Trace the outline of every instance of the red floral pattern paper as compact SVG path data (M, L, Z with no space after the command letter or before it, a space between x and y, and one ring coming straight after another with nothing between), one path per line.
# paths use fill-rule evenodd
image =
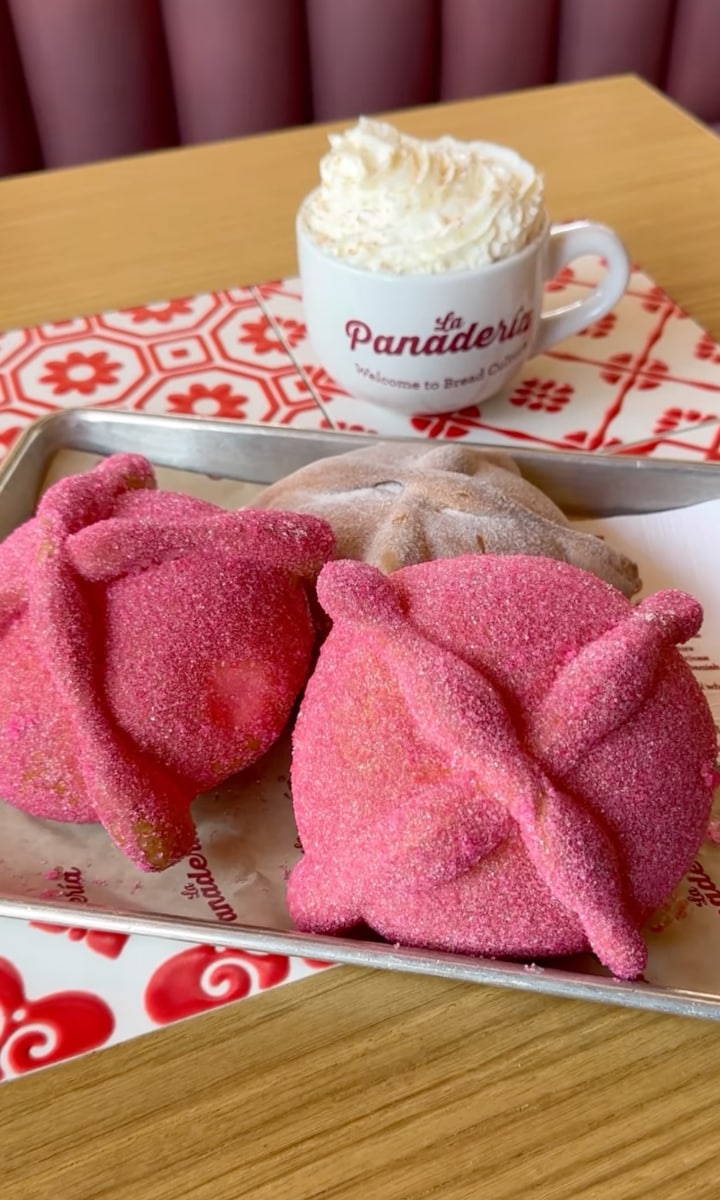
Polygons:
M642 441L644 452L716 459L720 453L720 432L707 426L691 436L673 434L707 418L720 418L720 347L648 277L636 269L627 293L614 312L525 366L511 392L453 414L407 418L352 399L323 369L307 338L299 281L294 279L143 305L99 316L62 321L0 335L0 456L17 434L36 417L61 408L88 405L137 411L219 417L308 429L324 429L617 452ZM566 269L548 286L548 304L563 305L585 295L603 270L600 260L587 258Z
M648 277L637 269L618 308L578 335L525 365L511 392L453 414L407 418L359 402L343 392L318 361L307 338L299 282L293 279L146 304L96 317L82 317L0 335L0 459L21 430L49 411L88 405L147 412L228 418L297 428L436 438L621 453L627 446L632 452L700 460L720 460L720 391L720 347ZM137 1035L167 1023L308 975L327 964L81 929L0 919L0 1078L5 1079ZM603 268L598 260L586 259L563 271L548 287L548 304L566 304L588 292ZM690 894L690 903L707 902L700 875ZM703 421L712 422L693 432L684 432Z

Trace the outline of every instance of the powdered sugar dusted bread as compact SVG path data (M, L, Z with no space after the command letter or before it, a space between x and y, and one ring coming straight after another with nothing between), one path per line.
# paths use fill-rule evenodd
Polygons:
M616 590L582 569L543 557L475 555L425 563L385 576L371 566L349 561L329 563L319 576L318 595L333 624L305 693L294 733L292 791L304 856L289 878L289 909L299 928L328 934L364 922L392 942L474 954L534 958L591 949L618 977L635 978L643 972L646 954L640 925L678 883L703 840L710 811L717 748L714 726L704 695L675 646L697 633L702 615L698 603L681 591L659 592L634 607Z
M601 577L630 597L640 588L637 566L597 536L574 530L560 509L537 488L524 479L512 459L505 454L456 445L434 446L382 443L312 463L259 493L254 505L310 513L328 520L336 536L338 557L367 561L386 573L423 561L474 553L542 555L570 562Z
M34 517L0 545L0 796L34 815L66 821L101 821L120 849L142 869L162 869L186 855L195 837L189 806L195 795L256 760L281 733L310 668L316 638L306 590L334 549L332 534L327 524L313 517L249 510L233 514L184 495L154 491L152 466L140 456L116 455L88 473L61 480L45 494Z

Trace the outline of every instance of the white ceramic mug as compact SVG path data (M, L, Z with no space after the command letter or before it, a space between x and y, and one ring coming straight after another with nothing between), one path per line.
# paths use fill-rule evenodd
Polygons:
M505 388L525 360L596 321L617 303L627 286L631 266L623 244L613 229L589 221L549 224L531 245L506 259L473 269L430 274L391 274L353 266L318 247L304 228L301 207L297 222L298 255L308 334L324 367L350 394L407 413L452 411L485 400ZM544 286L563 266L584 255L602 255L608 267L600 283L587 296L561 308L543 313Z

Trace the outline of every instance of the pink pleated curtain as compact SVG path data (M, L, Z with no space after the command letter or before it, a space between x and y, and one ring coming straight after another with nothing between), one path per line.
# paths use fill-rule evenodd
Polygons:
M706 122L720 122L720 0L0 0L0 176L45 167L65 166L186 143L197 143L442 99L456 99L565 80L632 71L656 84Z

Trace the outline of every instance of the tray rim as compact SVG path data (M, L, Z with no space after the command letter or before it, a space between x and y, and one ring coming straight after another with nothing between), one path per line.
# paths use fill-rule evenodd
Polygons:
M163 914L85 905L81 911L67 900L35 901L0 892L0 917L215 945L227 948L312 958L334 963L423 974L671 1014L720 1020L720 996L643 982L633 982L541 964L469 956L326 935L307 934L291 929L272 929ZM63 449L86 449L86 444L107 428L118 431L137 429L182 433L207 432L260 437L271 445L273 439L288 438L326 447L329 453L385 442L417 444L419 439L367 436L329 431L295 430L215 418L194 418L94 409L71 409L41 417L19 436L0 467L0 501L29 458L35 458L40 478L54 454ZM659 476L715 479L720 498L720 470L717 464L623 456L609 457L582 451L559 451L472 442L472 448L505 453L521 462L549 460L559 463L603 462L603 473L625 475L644 470ZM122 452L122 446L88 451L100 454ZM156 465L173 466L172 462L161 463L153 456Z
M147 914L118 909L100 909L89 904L81 910L65 901L28 901L0 896L0 917L52 924L66 924L59 916L73 916L72 927L206 944L224 948L308 958L333 964L385 969L563 997L720 1021L720 997L714 998L700 992L563 969L541 963L484 958L391 945L387 943L235 924L222 925L198 919Z
M434 446L459 443L444 440L392 435L372 435L334 430L311 430L224 418L149 413L97 408L67 408L39 417L21 431L0 463L0 492L6 487L6 477L15 471L29 453L38 447L47 455L62 449L84 449L65 440L66 431L73 435L76 430L91 432L93 427L116 426L120 431L142 425L148 430L168 430L190 432L216 431L241 438L250 435L269 441L291 438L296 442L319 443L336 453L381 443ZM720 462L690 462L678 459L629 454L607 454L579 449L566 450L529 446L521 444L472 441L464 444L473 449L503 454L525 461L552 459L565 465L581 462L595 466L601 462L603 473L646 472L670 477L683 474L709 477L720 469ZM171 462L154 461L157 466L173 466ZM693 429L709 422L701 422L688 427Z
M235 442L251 439L265 463L274 447L311 447L315 459L376 444L425 445L428 449L449 443L440 439L369 435L328 430L308 430L220 418L140 413L123 410L78 408L61 410L38 419L20 434L0 464L0 500L5 498L11 480L21 481L25 462L49 463L51 455L64 448L100 454L121 451L145 454L158 466L206 473L186 451L179 455L171 450L173 435L189 443L223 443L227 450ZM554 470L559 471L567 488L556 501L568 515L581 518L658 511L663 507L683 507L717 496L716 482L719 462L698 462L643 455L617 454L474 441L465 443L469 448L512 457L530 481L545 489L542 467L552 462ZM592 491L601 476L630 486L636 502L628 505L619 489L611 511L600 513L584 504L576 481L580 470L585 487ZM647 483L658 492L668 487L675 492L673 503L647 505L637 497ZM265 484L279 477L255 470L255 479L233 471L231 454L223 456L223 476ZM130 445L105 448L104 437L126 437ZM25 506L28 515L31 510L29 494ZM150 448L142 443L149 437Z

